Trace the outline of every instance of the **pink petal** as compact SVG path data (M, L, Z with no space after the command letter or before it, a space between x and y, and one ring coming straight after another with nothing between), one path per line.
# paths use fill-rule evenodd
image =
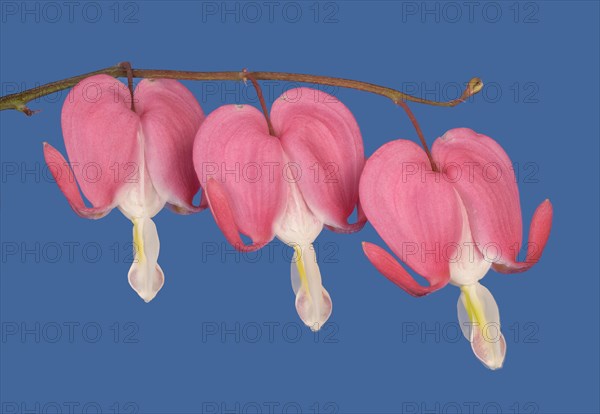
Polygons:
M80 216L84 218L95 219L101 218L107 214L112 210L112 206L108 206L97 208L90 208L86 207L79 191L72 169L62 155L48 143L44 142L43 147L44 157L49 169L60 189L62 191L73 210Z
M367 219L361 204L360 200L359 198L357 206L357 222L350 224L345 223L344 227L337 227L330 225L325 225L326 228L334 232L338 233L347 234L356 232L361 230L365 226Z
M233 232L240 232L251 238L254 246L264 245L274 238L274 225L284 212L288 189L282 173L284 154L278 139L269 135L266 122L261 112L251 106L243 105L226 105L216 110L207 117L198 132L194 146L194 165L202 186L206 191L211 210L218 224L230 242L235 246L239 244L239 235L234 236ZM211 177L215 181L208 189L207 185Z
M449 280L443 278L431 285L427 287L422 286L416 282L412 276L386 251L377 245L367 242L362 243L364 253L370 261L377 269L381 273L398 286L413 296L417 297L426 295L445 286Z
M217 224L222 231L225 237L230 244L240 251L249 252L258 250L270 241L270 239L262 242L254 242L250 245L246 245L240 237L238 226L236 225L235 216L230 204L230 200L224 185L212 177L208 179L205 188L205 193L211 210Z
M445 285L450 277L449 260L455 256L461 236L462 222L460 201L452 186L441 178L440 174L432 171L426 155L422 149L413 142L404 140L397 140L388 143L377 150L367 162L360 183L360 198L366 216L378 233L396 255L415 271L427 279L431 286L428 290L420 290L414 281L408 282L409 275L386 253L382 249L369 247L365 250L369 257L382 273L413 295L426 294Z
M62 128L68 157L78 183L83 193L94 207L104 210L114 206L116 197L121 189L128 184L129 176L123 172L129 167L135 167L138 163L138 144L137 137L139 126L139 116L130 109L130 94L125 85L109 75L95 75L80 81L68 94L62 109Z
M192 93L178 81L167 79L145 79L139 83L135 91L136 111L141 117L145 148L145 161L154 186L160 196L173 206L173 210L180 213L189 213L201 210L201 208L192 205L192 199L199 189L199 182L193 166L192 152L194 139L201 123L204 119L204 113Z
M513 263L520 249L522 240L522 223L519 193L511 161L500 145L490 138L466 128L459 128L448 131L433 144L432 155L444 173L445 179L455 187L464 203L468 215L474 241L478 244L478 248L490 261L503 265L509 265Z
M539 261L546 244L549 237L552 224L553 212L552 204L549 200L545 200L538 207L535 212L530 227L527 248L526 260L524 262L508 261L505 263L497 263L493 265L494 270L503 273L513 273L522 272L527 270Z
M359 178L365 163L361 133L355 119L347 107L333 96L318 90L307 88L296 88L288 91L274 103L271 112L271 118L276 133L281 139L281 143L291 163L297 165L297 170L301 175L290 175L297 181L305 201L313 213L324 223L343 232L357 231L364 226L365 217L360 215L358 223L351 225L346 221L357 206Z

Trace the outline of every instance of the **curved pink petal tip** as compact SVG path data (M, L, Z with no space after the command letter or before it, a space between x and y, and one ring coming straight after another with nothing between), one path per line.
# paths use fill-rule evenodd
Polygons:
M529 232L526 258L524 262L517 262L514 260L507 260L503 263L495 263L493 266L494 270L503 273L517 273L526 271L539 261L549 237L552 225L553 213L553 207L550 201L547 199L539 205L534 213Z
M43 146L44 157L49 169L61 191L62 191L73 210L81 217L91 219L98 219L106 215L112 210L113 206L106 206L94 208L87 207L84 202L77 185L74 174L70 166L62 155L56 149L44 141Z
M357 221L354 223L349 223L345 222L337 225L339 226L330 225L326 224L325 227L330 230L337 233L348 234L360 231L365 225L367 221L367 218L365 214L359 199L357 205Z
M424 277L429 281L434 283L427 287L418 284L413 278L390 254L380 247L374 244L367 242L362 243L364 253L371 262L377 269L382 274L391 281L411 295L417 297L424 296L442 288L448 283L449 279L445 278L434 280L436 279Z
M205 194L209 205L217 224L223 233L228 242L238 250L244 252L249 252L257 250L267 244L270 240L256 242L255 240L251 245L246 245L240 237L239 230L235 222L234 214L230 206L230 202L225 188L221 183L211 178L207 181Z

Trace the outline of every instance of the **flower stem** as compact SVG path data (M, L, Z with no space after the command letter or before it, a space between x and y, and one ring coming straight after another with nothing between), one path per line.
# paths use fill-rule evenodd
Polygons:
M422 146L428 158L433 171L437 172L439 171L434 160L426 142L424 135L420 126L414 115L408 106L404 101L401 100L396 102L396 104L402 107L408 116L416 131Z
M259 101L265 118L268 126L269 133L271 136L275 136L275 132L271 122L269 114L263 94L260 86L254 76L254 75L248 72L246 68L242 71L247 75L245 77L250 80L256 90Z
M133 73L132 68L130 62L122 62L118 65L126 70L126 71L128 83L128 88L130 93L131 101L131 105L130 107L131 111L135 112L134 94L133 81Z
M218 72L201 72L168 70L134 69L130 71L133 78L162 78L205 81L209 80L234 81L241 81L249 75L256 80L274 80L325 85L355 89L376 94L387 97L396 103L400 101L408 101L435 106L452 107L462 102L469 97L479 92L483 86L482 81L478 78L471 79L461 96L457 99L444 102L432 101L409 95L397 90L369 83L353 80L332 77L279 72L248 72L240 71ZM25 91L0 97L0 110L14 109L29 115L34 113L26 106L29 102L37 98L45 96L72 87L87 77L99 74L105 74L115 77L128 77L127 69L120 65L115 66L39 86Z

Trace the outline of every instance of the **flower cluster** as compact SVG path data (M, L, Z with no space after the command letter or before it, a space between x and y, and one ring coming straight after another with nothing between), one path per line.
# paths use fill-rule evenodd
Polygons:
M269 115L249 105L225 105L206 116L192 93L176 80L143 80L131 94L127 88L115 87L115 79L105 74L82 79L69 93L62 109L62 127L69 163L51 146L44 142L44 154L47 164L64 166L67 172L52 167L54 178L75 212L84 218L101 218L117 206L132 223L136 259L128 272L129 284L146 303L152 300L164 284L164 274L158 263L160 244L153 218L165 205L180 214L197 213L208 206L228 242L241 251L257 251L276 237L295 249L290 271L298 315L312 330L318 330L332 314L332 299L323 284L313 244L324 227L339 233L358 232L368 220L396 256L430 283L423 287L387 251L371 243L363 242L365 255L382 274L413 296L424 296L450 283L461 289L457 313L476 356L492 370L501 367L507 347L503 337L491 342L483 328L491 323L500 326L498 307L491 293L479 282L490 268L503 273L525 271L539 260L551 229L552 205L547 199L536 210L530 227L526 261L516 261L522 243L522 221L518 189L509 157L495 140L466 128L452 129L434 143L430 156L413 142L399 139L385 144L366 161L361 133L354 116L344 104L324 92L303 87L288 91L274 102ZM91 182L72 166L92 163L105 172L122 165L131 166L136 173L117 180L108 173ZM506 173L496 179L488 180L483 167L493 162ZM469 174L456 175L455 165L470 165ZM201 188L203 196L198 207L191 202ZM87 99L89 88L95 89L95 99ZM349 224L349 218L356 210L357 221ZM85 205L80 190L92 206Z

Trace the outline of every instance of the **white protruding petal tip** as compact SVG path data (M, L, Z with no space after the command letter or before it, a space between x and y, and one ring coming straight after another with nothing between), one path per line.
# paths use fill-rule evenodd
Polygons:
M506 353L506 344L504 336L501 333L499 338L496 342L492 342L488 339L482 338L474 339L471 343L472 349L477 358L488 368L491 370L496 370L502 368ZM480 333L480 330L476 331Z
M320 330L329 318L332 312L332 302L328 293L324 287L321 292L322 298L315 301L305 289L300 289L297 294L295 304L299 316L305 325L309 327L311 331L316 332Z
M152 275L146 275L145 267L137 265L139 263L133 263L130 269L128 276L129 284L144 301L148 303L153 299L164 285L164 274L160 266L157 263ZM152 278L151 284L144 283L146 278Z

